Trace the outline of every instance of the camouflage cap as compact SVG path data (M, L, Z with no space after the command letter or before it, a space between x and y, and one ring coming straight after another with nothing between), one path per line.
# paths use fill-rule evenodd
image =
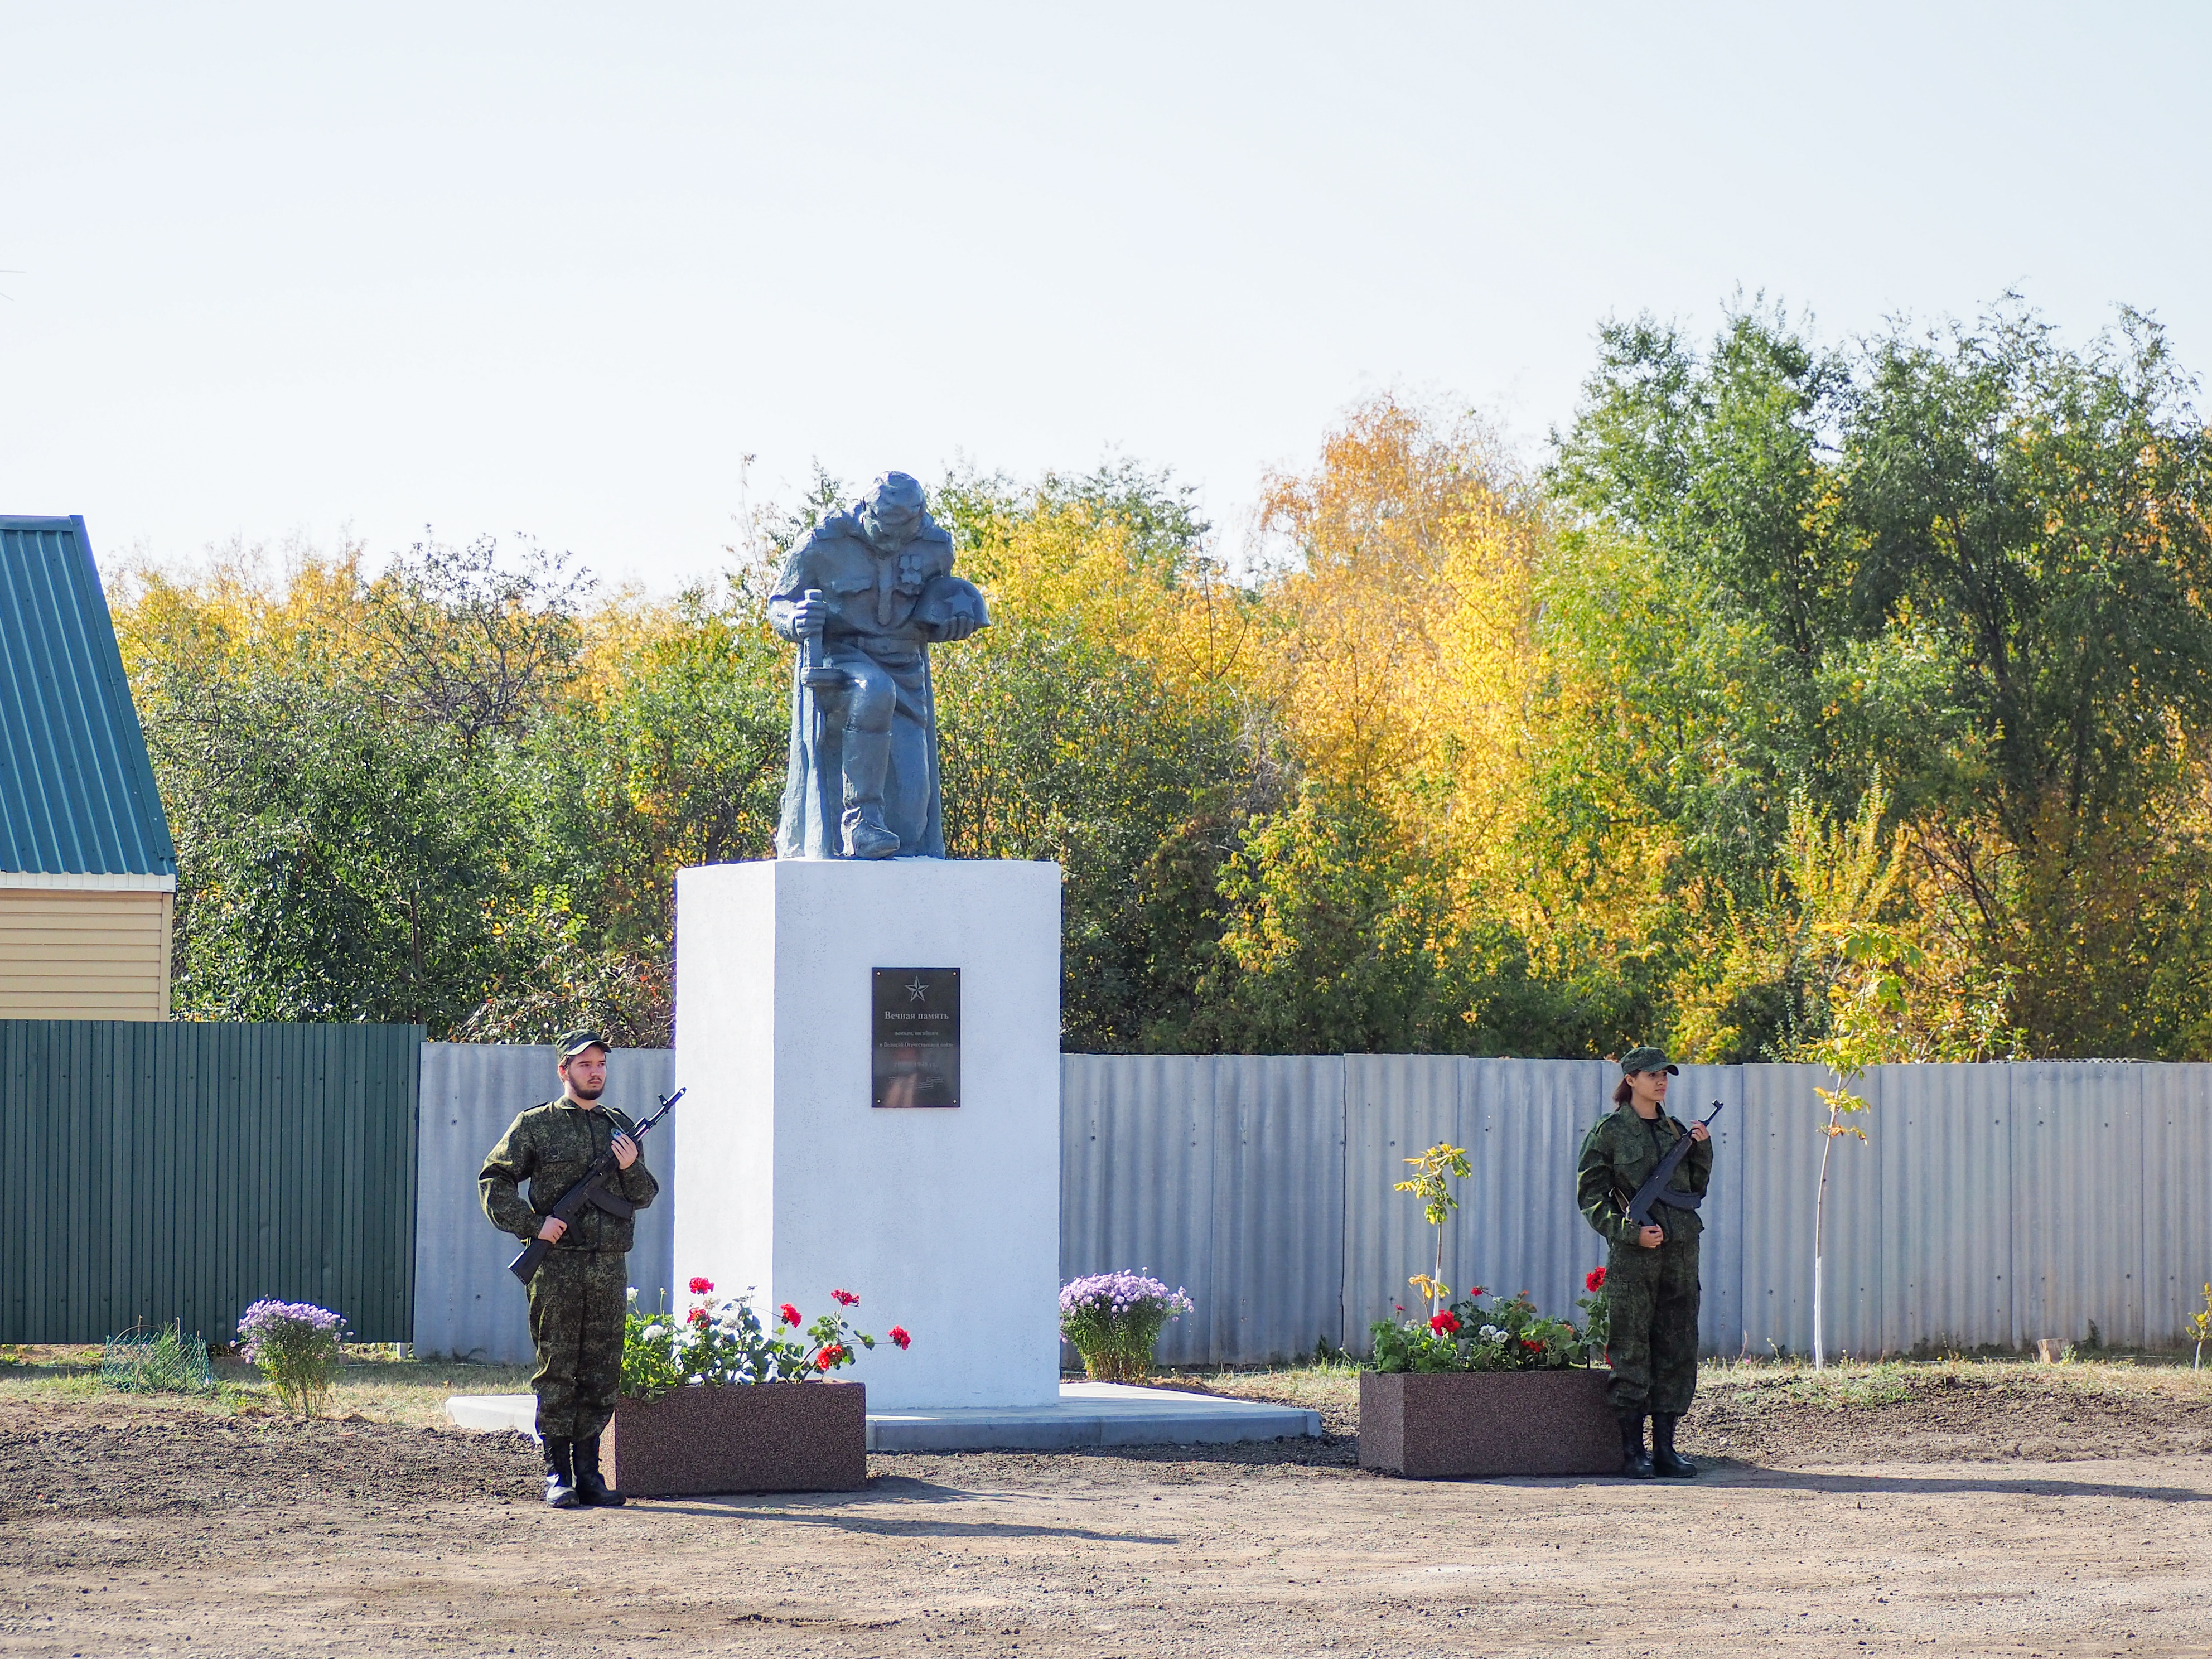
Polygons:
M1663 1072L1670 1075L1679 1075L1679 1068L1670 1061L1662 1049L1649 1045L1632 1048L1620 1061L1624 1074L1641 1073Z
M594 1032L587 1030L577 1030L562 1034L556 1040L556 1045L559 1058L564 1061L574 1058L593 1046L604 1050L610 1049L611 1046L605 1038Z

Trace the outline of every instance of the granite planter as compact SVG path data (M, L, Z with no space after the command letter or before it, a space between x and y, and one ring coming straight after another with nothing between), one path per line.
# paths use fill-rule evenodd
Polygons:
M1604 1397L1610 1372L1595 1368L1481 1373L1361 1373L1358 1461L1361 1466L1416 1478L1619 1474L1623 1462L1620 1430Z
M823 1382L684 1388L648 1401L622 1398L601 1444L609 1483L631 1496L663 1497L732 1492L853 1490L866 1484L866 1390L862 1382Z

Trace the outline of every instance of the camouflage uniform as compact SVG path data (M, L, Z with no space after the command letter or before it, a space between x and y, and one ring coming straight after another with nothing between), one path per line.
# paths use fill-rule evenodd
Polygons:
M1582 1142L1577 1169L1577 1205L1588 1222L1610 1244L1605 1285L1608 1321L1609 1403L1616 1412L1680 1415L1687 1410L1695 1391L1699 1298L1698 1255L1702 1218L1698 1211L1656 1203L1652 1218L1665 1231L1665 1243L1648 1249L1637 1242L1638 1226L1627 1217L1628 1204L1686 1126L1665 1114L1649 1124L1625 1103L1594 1126ZM1714 1158L1711 1140L1693 1144L1668 1182L1668 1188L1702 1195L1707 1190Z
M634 1219L611 1214L588 1205L546 1255L528 1285L531 1326L538 1363L532 1382L538 1399L537 1429L543 1440L584 1440L598 1435L612 1416L619 1383L627 1287L626 1253L634 1241ZM483 1207L495 1225L526 1241L535 1237L551 1206L607 1148L616 1133L635 1136L635 1124L621 1112L604 1106L586 1109L563 1098L534 1107L520 1114L487 1158L479 1181ZM634 1205L648 1206L659 1190L641 1155L629 1167L610 1178L609 1187ZM531 1182L526 1200L518 1188L525 1179Z

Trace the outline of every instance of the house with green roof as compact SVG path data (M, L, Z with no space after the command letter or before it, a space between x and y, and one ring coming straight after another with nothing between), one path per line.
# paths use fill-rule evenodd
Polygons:
M170 944L176 884L175 854L82 517L0 517L0 1018L166 1019L169 1013Z

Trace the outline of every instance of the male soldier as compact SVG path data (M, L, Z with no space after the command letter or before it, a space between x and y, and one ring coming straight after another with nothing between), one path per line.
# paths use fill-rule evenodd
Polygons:
M483 1209L495 1226L522 1239L545 1238L551 1245L527 1287L535 1357L536 1428L544 1448L548 1504L557 1508L621 1505L624 1498L606 1486L599 1467L599 1437L613 1413L619 1383L627 1301L626 1253L633 1243L634 1220L589 1205L568 1225L548 1213L556 1201L610 1148L620 1171L609 1184L634 1206L650 1205L659 1184L641 1160L629 1118L599 1102L605 1085L608 1044L595 1033L578 1030L557 1040L562 1097L520 1113L488 1157L479 1176ZM518 1188L525 1179L531 1182L526 1200Z
M981 594L970 584L952 575L951 538L927 514L921 485L908 474L891 471L878 477L863 500L823 520L793 548L777 578L767 610L775 631L793 643L821 638L823 684L810 687L802 671L794 678L790 756L777 851L781 858L944 857L935 713L927 646L965 638L989 621Z
M1659 1202L1653 1207L1654 1224L1638 1227L1626 1213L1634 1196L1680 1136L1688 1133L1693 1143L1665 1188L1702 1196L1707 1189L1713 1158L1709 1133L1700 1122L1686 1127L1662 1110L1669 1078L1680 1073L1661 1049L1645 1045L1629 1051L1613 1097L1616 1109L1591 1128L1581 1145L1577 1171L1577 1204L1588 1222L1610 1245L1604 1288L1609 1320L1607 1396L1621 1428L1626 1474L1638 1478L1695 1476L1697 1468L1674 1449L1675 1424L1692 1402L1695 1389L1699 1298L1698 1248L1702 1221L1698 1211ZM1644 1449L1643 1422L1651 1416L1653 1450Z

